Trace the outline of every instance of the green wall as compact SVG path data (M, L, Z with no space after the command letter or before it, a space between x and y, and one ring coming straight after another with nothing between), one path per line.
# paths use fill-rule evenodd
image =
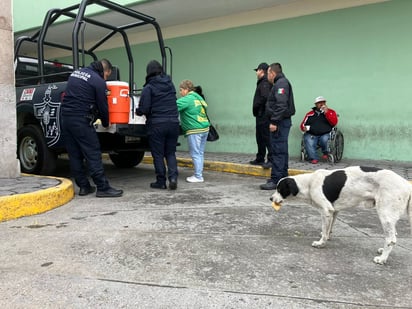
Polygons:
M311 108L315 97L321 95L327 98L329 106L337 110L340 116L339 126L345 137L344 158L410 161L412 127L410 119L412 112L410 83L412 79L411 41L408 30L412 28L412 0L394 0L388 2L329 12L296 18L166 40L166 45L173 49L173 79L177 87L181 79L190 79L203 87L209 107L209 115L222 137L218 142L207 144L207 151L255 153L254 122L251 105L256 82L254 69L261 61L282 63L285 73L293 85L297 112L294 118L289 142L290 156L299 156L301 135L298 126L305 113ZM144 79L146 63L153 58L159 59L156 44L150 43L135 46L141 55L136 64L137 85L142 86ZM112 50L105 53L112 61L126 67L124 58L116 56L116 51ZM182 139L182 149L186 149L186 141ZM123 80L128 77L123 73Z
M313 106L314 98L319 95L326 96L329 105L340 114L340 126L345 138L344 158L381 159L411 161L412 111L411 93L412 69L411 51L412 45L408 30L412 28L412 1L396 0L390 2L324 13L292 19L173 39L165 43L173 49L173 78L177 86L181 79L190 79L203 86L209 107L209 114L221 134L221 141L207 144L207 151L237 152L254 153L256 149L254 137L254 120L251 113L251 105L256 79L253 69L262 61L282 63L285 72L293 85L297 112L294 117L289 144L291 156L299 156L301 135L298 126L305 113ZM149 55L151 48L150 43L147 47ZM141 66L150 58L146 57Z

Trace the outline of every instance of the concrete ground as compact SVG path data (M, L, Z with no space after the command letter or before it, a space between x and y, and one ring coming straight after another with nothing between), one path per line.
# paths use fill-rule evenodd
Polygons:
M372 261L377 249L383 244L382 229L374 209L354 208L341 212L337 219L332 239L324 250L311 247L312 241L320 237L320 217L314 209L306 205L286 205L278 212L274 211L269 202L270 192L259 190L259 184L264 183L267 175L254 176L205 170L205 183L189 184L183 180L192 173L191 167L180 167L179 185L177 191L149 189L149 183L155 178L152 164L142 164L133 169L120 170L107 163L105 167L112 185L125 190L124 197L112 199L98 199L92 195L84 197L76 196L63 206L38 215L24 217L0 223L0 308L412 308L412 237L406 215L398 223L398 242L385 266L377 265ZM68 174L67 162L62 162L57 176L64 177Z
M12 179L4 178L0 178L0 222L30 215L38 214L51 209L65 204L71 200L74 196L74 187L69 179L70 175L69 170L60 177L41 177L33 175L22 174L21 177ZM392 170L408 180L412 180L412 162L357 160L346 160L333 164L326 162L321 162L315 165L306 162L302 162L299 158L290 158L289 163L289 175L294 175L302 173L311 172L317 169L336 169L356 165L371 166L379 168ZM205 158L205 169L215 171L270 178L270 169L264 169L259 166L253 166L248 163L255 156L250 154L229 153L206 153ZM181 151L177 153L179 167L192 167L192 162L188 152ZM151 156L145 156L143 163L152 163ZM108 156L104 156L108 162Z

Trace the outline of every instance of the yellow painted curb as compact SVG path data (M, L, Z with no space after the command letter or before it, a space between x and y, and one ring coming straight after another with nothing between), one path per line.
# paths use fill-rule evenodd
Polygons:
M229 162L211 161L204 160L204 169L209 170L247 175L263 177L270 177L271 173L271 169L263 169L262 167L245 164L231 163ZM193 167L192 160L187 158L177 158L178 166L185 167ZM314 172L310 170L288 169L288 176L294 176L299 174L310 173ZM145 156L142 161L142 163L149 164L153 164L153 160L151 156ZM412 184L412 180L408 181Z
M61 181L58 185L53 187L23 194L17 194L8 196L0 197L0 222L26 216L42 213L63 205L71 200L74 196L74 189L73 184L69 179L54 177L48 177ZM45 176L41 176L29 175L35 177L47 177Z
M254 176L265 177L269 178L271 174L271 169L264 169L260 166L256 166L245 164L234 163L228 162L212 161L204 160L204 169L208 170L248 175ZM177 158L178 166L185 167L193 167L192 160L187 158ZM287 173L291 176L304 173L310 173L311 171L293 169L289 169ZM145 156L142 163L151 164L153 163L153 159L149 156Z
M263 169L262 167L245 164L240 164L227 162L215 161L210 161L206 160L204 163L204 168L209 170L220 171L249 175L253 176L270 177L270 169ZM192 160L187 158L177 158L178 166L187 167L193 167ZM311 173L314 171L310 170L288 169L288 175L292 176L305 173ZM153 160L151 156L144 156L144 157L141 163L148 164L153 164ZM105 159L110 160L109 155L105 153L101 155ZM411 185L412 184L412 180L410 180Z

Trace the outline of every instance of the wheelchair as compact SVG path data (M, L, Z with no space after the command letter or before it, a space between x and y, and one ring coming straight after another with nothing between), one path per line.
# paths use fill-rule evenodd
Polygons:
M335 126L331 131L329 134L329 138L327 146L328 148L328 162L332 164L337 163L342 159L344 147L344 137L341 131ZM303 135L302 137L301 144L301 161L307 161L308 159L307 153L305 148ZM318 145L317 149L319 150L320 149L320 145Z

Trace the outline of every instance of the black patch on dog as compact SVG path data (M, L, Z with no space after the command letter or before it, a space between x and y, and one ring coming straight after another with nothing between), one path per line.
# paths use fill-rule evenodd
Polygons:
M277 185L277 190L283 198L285 198L292 194L292 195L296 196L298 194L299 190L295 180L292 178L286 177L288 178L285 178L281 179Z
M323 193L328 200L333 204L339 197L340 193L346 182L347 178L345 171L341 170L340 171L336 171L325 177L324 182L322 187Z
M376 172L380 170L381 170L381 168L373 167L360 166L360 169L364 172Z

